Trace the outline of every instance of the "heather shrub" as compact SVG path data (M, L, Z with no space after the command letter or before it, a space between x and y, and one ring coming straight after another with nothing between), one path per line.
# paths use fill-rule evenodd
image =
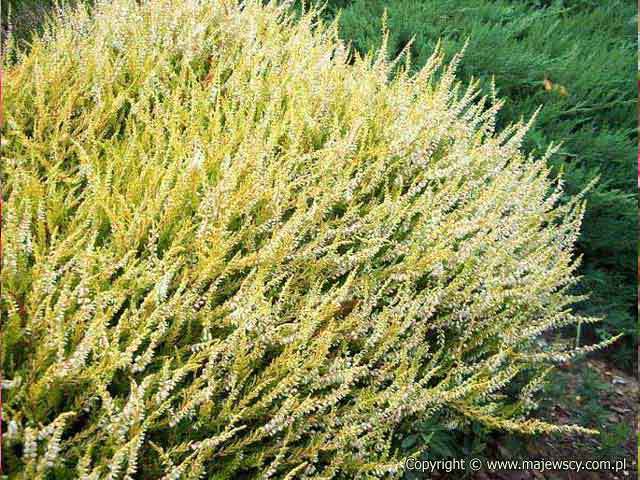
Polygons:
M96 2L95 10L64 10L35 37L27 53L10 44L5 79L2 340L2 370L8 386L3 410L11 423L4 448L8 473L16 478L390 478L401 474L403 454L395 436L409 422L438 417L449 430L475 421L491 428L525 433L585 431L577 427L552 425L530 417L536 394L552 364L589 350L535 341L544 331L594 319L574 315L570 307L578 298L569 294L578 260L572 252L584 210L580 196L559 205L563 180L550 181L546 159L524 154L519 147L529 124L516 124L496 133L493 122L502 102L495 97L478 99L477 83L463 89L454 76L459 57L446 67L439 49L414 76L381 55L351 58L334 25L323 25L313 12L295 20L285 5L226 1L115 0Z
M524 151L543 153L551 142L563 141L562 147L548 159L554 173L563 172L565 196L570 198L598 179L586 195L587 207L576 249L583 257L579 273L584 279L573 293L589 294L589 298L579 305L579 312L589 316L603 316L603 322L582 330L583 338L607 338L624 331L624 339L607 352L609 360L631 371L635 365L638 340L637 293L637 255L638 221L637 187L634 176L630 174L637 148L637 86L633 75L637 46L637 4L623 0L600 2L589 0L444 0L419 2L408 0L328 0L325 18L334 18L340 8L340 36L362 53L381 46L384 11L389 29L388 50L393 54L409 48L416 70L425 64L439 41L446 58L452 58L468 40L469 46L458 68L458 78L466 82L477 77L484 92L490 92L492 80L505 105L497 115L498 128L532 114L542 105L535 127L523 140Z

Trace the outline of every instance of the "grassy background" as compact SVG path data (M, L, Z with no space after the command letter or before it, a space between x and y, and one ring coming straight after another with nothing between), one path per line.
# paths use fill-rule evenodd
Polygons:
M3 39L9 31L21 39L27 39L30 32L38 29L47 13L55 3L53 0L0 0L0 6L2 33Z
M423 65L440 38L449 58L469 42L459 73L462 81L479 78L488 94L493 77L498 95L508 100L498 119L502 125L529 117L541 104L543 108L525 144L526 149L542 153L551 142L563 141L563 148L551 159L555 172L564 171L568 196L578 193L596 177L601 179L587 195L588 204L578 250L583 257L581 293L590 292L591 298L578 307L584 312L604 318L604 323L586 333L587 337L607 338L615 332L625 331L626 339L607 352L617 365L632 369L636 360L637 324L636 290L638 213L635 166L637 152L636 119L636 4L628 0L597 1L593 0L531 0L518 2L501 0L390 0L329 0L323 16L329 21L340 11L341 36L362 53L381 46L382 17L386 7L390 56L395 56L413 39L410 49L416 69Z
M597 176L601 179L587 195L588 205L578 249L583 256L581 293L590 292L591 298L580 306L583 312L604 317L604 323L586 333L587 337L606 338L619 331L626 332L626 339L610 350L609 355L619 365L627 369L634 367L637 338L637 211L635 164L636 150L636 4L629 0L529 0L516 2L503 0L328 0L323 16L330 21L340 12L341 35L358 51L363 53L380 46L383 14L387 10L387 24L390 31L389 54L394 57L413 39L410 49L415 68L419 68L431 54L439 38L449 56L461 50L467 38L469 44L459 72L463 82L478 77L488 93L493 78L499 96L508 100L499 117L501 126L532 114L539 105L544 105L534 129L527 137L525 148L542 153L550 142L564 141L564 145L552 160L555 171L564 171L569 196L578 193ZM17 38L26 39L42 20L53 0L1 0L3 32L9 25Z

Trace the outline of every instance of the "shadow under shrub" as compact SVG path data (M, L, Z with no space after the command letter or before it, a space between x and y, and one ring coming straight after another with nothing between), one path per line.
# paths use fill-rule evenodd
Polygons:
M584 209L580 196L561 205L562 181L551 182L546 161L522 154L520 145L528 125L517 124L495 133L496 98L478 100L477 83L464 90L454 79L457 58L446 67L439 49L415 76L402 69L395 76L384 54L352 61L334 26L319 25L314 14L293 20L285 7L259 2L150 1L117 0L98 3L94 10L68 10L6 68L5 156L2 372L11 383L3 406L12 430L7 436L9 474L17 478L84 476L195 478L393 477L402 474L402 455L392 439L404 425L441 418L451 430L472 424L522 433L588 431L577 427L551 425L528 417L549 367L580 352L535 342L547 330L592 320L571 313L577 262L573 250Z

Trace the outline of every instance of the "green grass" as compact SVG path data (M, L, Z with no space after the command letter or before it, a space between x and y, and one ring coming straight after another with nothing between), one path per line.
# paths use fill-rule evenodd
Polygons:
M634 365L637 336L636 282L637 262L637 213L635 159L637 153L635 64L636 58L636 7L634 2L618 0L600 2L584 0L563 1L445 0L433 1L329 0L324 17L331 20L341 8L340 33L361 53L377 48L381 43L385 7L389 32L388 53L394 57L413 39L410 50L416 69L422 66L440 38L449 58L469 43L459 70L461 79L479 78L487 93L494 78L497 95L508 100L498 118L499 126L531 115L539 105L544 106L534 128L525 139L525 150L541 152L552 141L564 141L563 147L551 160L554 171L564 171L568 196L574 195L596 177L601 179L587 196L588 206L577 251L583 256L581 293L590 293L591 299L580 306L587 314L605 317L599 329L585 329L587 337L607 338L617 332L625 332L625 340L609 351L612 360L628 370Z

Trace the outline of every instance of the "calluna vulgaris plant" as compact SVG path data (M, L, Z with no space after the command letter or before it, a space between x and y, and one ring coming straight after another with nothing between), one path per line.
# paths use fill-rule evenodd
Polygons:
M402 457L394 436L405 422L439 416L453 429L475 420L493 428L529 433L581 430L528 418L549 365L593 349L541 348L535 338L547 330L593 319L575 317L569 306L578 299L567 294L577 264L572 251L583 210L580 199L558 207L561 185L549 181L545 160L527 157L518 149L528 124L493 132L496 98L479 100L475 84L463 91L454 79L455 63L443 68L439 51L415 77L380 55L352 59L333 26L320 25L314 12L294 21L286 5L231 1L115 0L60 13L25 53L10 45L5 60L4 191L2 368L6 379L5 418L11 422L5 448L5 466L15 478L387 478L401 475Z

